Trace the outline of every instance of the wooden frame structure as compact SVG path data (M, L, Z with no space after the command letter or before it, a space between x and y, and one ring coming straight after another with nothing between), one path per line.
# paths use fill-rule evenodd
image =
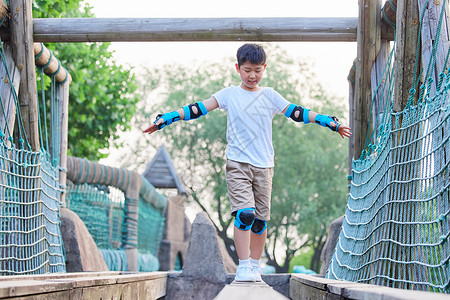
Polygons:
M148 42L159 41L249 41L296 42L300 41L307 42L355 42L358 23L358 18L292 18L150 18L93 18L33 19L33 37L35 42L135 42L144 41ZM393 30L385 24L381 28L381 33L384 39L393 40ZM10 38L9 33L4 30L0 32L2 39L6 40Z
M392 23L395 17L401 21L397 22L396 39L399 46L398 65L407 66L412 54L407 51L410 47L407 36L417 35L412 20L416 18L416 12L411 4L417 0L398 0L398 8L393 10L392 3L397 4L396 0L386 2L386 9L381 7L381 0L360 0L359 18L199 18L173 19L169 18L147 19L104 18L46 19L31 19L32 0L16 0L11 2L11 12L10 29L0 28L0 35L3 40L10 40L13 45L16 63L21 71L22 77L19 97L21 105L21 111L25 118L27 135L31 136L33 149L39 149L39 140L37 130L36 90L34 74L34 42L91 42L118 41L125 42L148 41L237 41L342 42L357 42L356 76L353 90L355 95L350 104L350 124L354 126L354 136L350 141L350 158L358 158L365 145L365 138L370 127L369 118L372 94L371 83L371 69L383 41L392 41L394 37L393 25L382 21L382 11ZM411 86L402 79L408 77L406 68L399 67L396 76L400 83L395 91L399 95L405 94L404 87ZM400 97L396 104L397 109L404 107L404 97ZM62 155L67 155L67 141L66 150Z

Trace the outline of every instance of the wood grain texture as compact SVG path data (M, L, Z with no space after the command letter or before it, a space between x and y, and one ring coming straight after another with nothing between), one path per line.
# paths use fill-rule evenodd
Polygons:
M351 18L154 18L150 19L114 18L66 18L64 19L34 19L34 35L35 41L44 42L92 42L115 41L243 41L351 41L356 41L357 18Z

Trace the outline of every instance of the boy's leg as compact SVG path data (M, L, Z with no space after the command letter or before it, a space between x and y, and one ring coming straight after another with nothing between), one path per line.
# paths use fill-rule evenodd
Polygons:
M255 174L253 183L255 204L256 219L252 227L252 231L250 239L250 259L253 270L256 276L256 281L261 281L261 274L260 261L267 237L267 222L270 218L270 208L273 172L273 168L255 168L252 170Z
M252 232L251 231L250 238L250 257L254 259L254 260L258 260L261 258L264 247L266 240L267 234L267 230L266 230L261 234L256 234Z
M234 228L234 241L237 254L240 260L244 260L249 259L250 238L250 230L245 231L238 229L235 225Z
M250 229L253 223L255 215L253 195L251 181L251 175L249 171L249 165L245 163L241 163L229 160L227 160L226 169L226 177L232 215L236 217L234 225L234 241L237 254L239 258L239 264L236 272L235 281L247 281L254 282L256 279L253 269L251 265L249 256L250 240Z

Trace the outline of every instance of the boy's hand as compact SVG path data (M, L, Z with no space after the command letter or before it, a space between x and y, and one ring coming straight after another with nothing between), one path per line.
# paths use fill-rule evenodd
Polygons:
M143 133L146 133L151 134L158 130L158 125L159 125L164 122L164 119L160 117L163 115L159 115L156 117L156 121L151 124L148 128L143 131Z
M156 117L156 121L149 127L142 132L145 133L151 134L156 131L162 129L166 126L171 124L181 119L180 115L177 111L173 111L173 112L162 114L158 114Z
M337 132L339 133L342 138L349 137L352 135L351 129L352 128L341 125L339 125ZM335 127L338 125L334 122L330 122L330 125L334 127Z
M151 134L158 130L157 125L158 124L152 123L149 127L144 130L143 129L143 133L146 133Z

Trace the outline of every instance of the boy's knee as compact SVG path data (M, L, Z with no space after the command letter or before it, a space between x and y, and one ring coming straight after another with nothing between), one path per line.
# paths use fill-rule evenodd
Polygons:
M267 222L263 220L257 219L255 219L251 228L251 230L253 233L261 235L266 230L267 226Z
M255 220L255 208L244 208L246 209L241 209L236 212L235 220L234 225L239 229L246 231L250 230Z

